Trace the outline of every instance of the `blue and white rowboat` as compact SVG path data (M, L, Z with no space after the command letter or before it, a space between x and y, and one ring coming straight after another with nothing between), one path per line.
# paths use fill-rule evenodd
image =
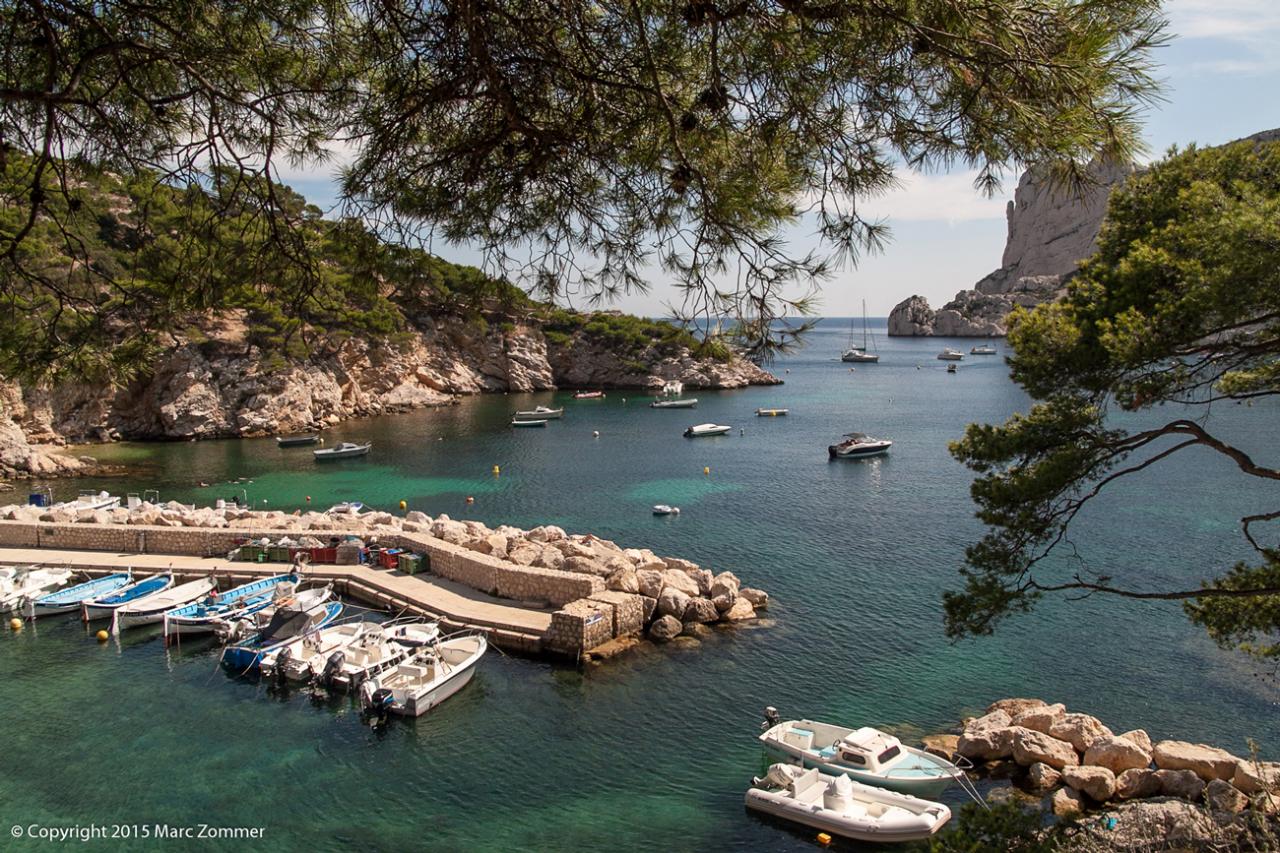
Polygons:
M171 571L166 573L154 575L124 587L110 594L82 603L82 619L87 622L96 619L111 617L120 607L172 587L174 580Z
M297 584L298 576L294 574L285 574L257 580L218 594L212 593L203 600L167 611L163 616L164 629L163 633L166 640L171 636L212 633L217 622L236 619L265 608L271 604L278 586L282 583Z
M195 603L204 598L216 588L216 582L211 578L206 577L191 581L131 602L122 606L115 611L112 630L120 630L137 626L162 622L166 613L180 607Z
M320 631L339 617L343 609L342 602L330 601L308 609L281 608L276 611L268 625L260 632L243 641L224 649L221 662L231 671L242 675L257 670L264 656L304 636Z
M42 595L29 601L24 609L31 620L41 616L73 612L79 610L84 602L108 595L132 583L132 573L128 572L111 574L55 592Z

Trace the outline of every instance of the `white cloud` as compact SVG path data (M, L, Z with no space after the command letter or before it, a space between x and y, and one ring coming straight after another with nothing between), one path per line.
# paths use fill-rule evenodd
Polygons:
M1180 41L1210 54L1183 65L1192 74L1255 76L1280 70L1280 56L1274 46L1280 35L1280 3L1275 0L1174 0L1167 5L1171 31Z
M863 216L869 218L886 218L891 226L894 222L911 221L938 221L952 223L999 219L1004 221L1006 206L1009 196L1002 193L990 198L974 187L975 169L943 174L924 174L913 170L899 174L900 188L863 203Z

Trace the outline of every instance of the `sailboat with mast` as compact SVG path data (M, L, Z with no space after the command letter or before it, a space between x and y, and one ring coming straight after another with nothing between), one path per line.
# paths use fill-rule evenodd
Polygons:
M865 299L862 301L863 315L863 338L861 346L855 345L853 337L853 324L851 320L850 336L846 349L841 358L842 362L861 363L875 363L879 361L879 353L867 352L867 340L868 334ZM874 348L874 338L872 338L872 345Z

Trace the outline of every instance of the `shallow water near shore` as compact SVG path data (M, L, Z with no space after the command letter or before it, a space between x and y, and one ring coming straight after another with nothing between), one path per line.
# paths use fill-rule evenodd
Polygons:
M982 533L968 495L969 474L945 448L971 420L997 422L1028 405L1000 357L967 356L954 376L933 356L947 343L968 350L973 341L888 339L877 329L881 364L850 367L837 361L849 323L833 319L819 326L808 348L774 366L785 386L696 393L697 410L652 410L636 392L610 391L606 399L574 401L568 393L478 397L449 408L343 424L325 434L326 441L373 440L367 459L317 465L307 448L280 449L269 439L97 447L85 452L132 466L129 477L53 484L59 498L91 486L205 503L238 495L255 505L288 510L352 499L395 512L400 501L430 514L528 526L550 523L734 572L774 596L765 623L715 633L696 648L646 647L583 670L490 653L470 686L430 715L372 731L349 703L227 678L207 643L165 651L151 628L100 647L74 619L50 620L4 638L0 651L0 730L6 732L0 814L6 823L264 826L264 848L309 850L357 847L447 850L587 849L812 850L812 832L761 820L744 811L741 794L762 762L755 736L766 704L789 715L887 727L910 737L946 728L1003 695L1035 695L1098 715L1116 731L1143 726L1154 736L1206 741L1244 754L1253 736L1267 758L1280 758L1276 687L1239 656L1219 650L1172 605L1095 599L1050 602L1001 626L994 637L951 645L942 633L941 592L957 586L964 548ZM1088 568L1151 586L1191 584L1248 556L1237 534L1239 517L1262 506L1263 490L1208 452L1191 452L1106 496L1084 514L1070 537ZM1262 461L1274 460L1277 406L1213 408L1208 424ZM895 440L891 455L871 460L827 461L826 445L854 429ZM567 412L544 430L511 430L510 411L554 402ZM685 426L709 421L735 426L730 436L690 440L680 436ZM679 504L679 517L654 518L651 503ZM756 418L755 408L789 406L787 417ZM96 842L148 850L154 841Z

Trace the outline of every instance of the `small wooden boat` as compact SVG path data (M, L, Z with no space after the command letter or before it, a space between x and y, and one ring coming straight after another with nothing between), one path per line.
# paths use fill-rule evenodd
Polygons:
M164 637L194 634L212 633L219 623L237 619L268 607L277 593L277 588L287 584L290 593L300 578L295 574L284 574L249 582L220 594L212 590L207 597L173 609L163 615Z
M951 818L950 808L943 804L855 782L847 774L827 775L814 768L807 770L788 764L773 764L764 778L756 778L746 794L745 803L748 808L832 834L860 841L879 843L911 842L928 839Z
M191 604L207 596L216 587L216 581L211 578L201 578L151 595L119 607L114 613L113 630L120 630L131 627L162 622L166 612Z
M472 679L477 664L487 649L487 641L483 633L473 632L453 636L421 649L405 661L364 682L360 689L362 706L369 715L381 717L389 713L407 716L420 716L462 689Z
M108 595L132 583L131 570L121 573L111 574L61 590L29 599L24 609L29 618L74 612L79 610L84 602Z
M731 431L732 426L728 425L719 425L711 423L706 423L688 427L683 434L686 437L695 437L716 436L725 434Z
M784 416L788 415L789 411L787 408L757 408L756 413L757 417L769 417Z
M858 458L879 455L887 452L892 445L893 441L882 439L877 439L863 433L854 433L844 435L844 440L828 448L830 458Z
M526 420L516 419L511 422L511 427L522 428L538 428L547 427L548 421L544 419L532 420Z
M660 400L649 403L651 408L660 409L689 409L696 408L698 403L698 398L691 398L687 399Z
M660 504L652 506L652 511L655 516L677 515L680 514L680 508L673 506Z
M344 609L343 603L335 601L315 601L321 594L328 595L328 589L302 591L291 606L282 606L275 611L270 620L260 631L224 649L222 656L222 664L231 671L242 675L256 670L265 656L298 638L319 631L337 619Z
M854 729L808 720L779 720L776 710L769 708L766 712L765 730L759 737L766 752L784 761L836 775L846 774L854 781L911 795L928 798L936 797L954 782L964 777L963 769L943 758L903 744L896 737L870 727Z
M313 454L316 461L326 461L358 457L366 455L372 447L371 443L359 444L348 442L342 442L332 448L325 448L314 450Z
M605 392L601 391L580 391L573 394L574 399L601 399L605 397Z
M49 592L54 588L65 585L71 579L72 573L70 569L55 569L34 565L22 567L7 567L0 570L0 613L17 611L27 599L38 597Z
M537 406L533 410L517 411L514 414L514 419L518 420L535 419L558 419L562 418L564 412L564 408L551 408L543 406Z
M358 688L365 680L399 664L422 647L435 641L439 636L438 623L412 619L407 621L385 623L376 631L370 631L344 650L330 655L320 676L319 683L332 690L350 691Z
M379 629L378 623L363 621L349 621L306 634L267 653L262 657L259 668L264 677L293 682L311 682L317 679L325 669L330 657L358 641L366 634Z
M987 344L972 347L970 351L970 355L997 355L997 350L994 346Z
M279 447L289 447L309 445L314 443L319 440L319 433L313 434L284 436L276 436L275 440Z
M111 617L121 607L173 587L174 579L171 571L161 574L156 574L127 586L107 595L82 603L81 608L83 621L87 622L97 619Z
M958 361L963 360L964 354L959 350L949 347L944 347L943 351L937 355L937 359L947 361Z

